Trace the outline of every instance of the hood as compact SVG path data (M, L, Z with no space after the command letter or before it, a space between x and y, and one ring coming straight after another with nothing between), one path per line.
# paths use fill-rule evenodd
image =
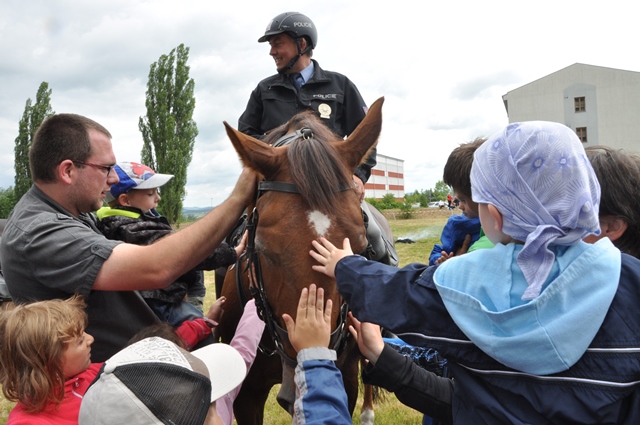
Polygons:
M488 355L505 365L522 372L543 375L565 371L578 361L590 344L603 322L618 287L621 264L620 251L605 237L593 245L580 242L571 246L551 246L556 258L551 271L540 295L532 300L521 300L522 296L528 285L515 259L523 246L517 244L499 245L453 258L440 265L434 274L434 281L446 307L452 318L469 339Z

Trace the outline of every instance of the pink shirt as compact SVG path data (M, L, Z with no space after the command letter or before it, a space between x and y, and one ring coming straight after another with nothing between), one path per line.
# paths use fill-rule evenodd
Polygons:
M244 312L237 326L236 331L230 345L236 349L244 359L248 372L255 359L259 342L266 324L258 317L254 299L251 299L245 306ZM232 391L216 401L216 410L225 425L232 425L233 417L233 404L241 388L241 384Z

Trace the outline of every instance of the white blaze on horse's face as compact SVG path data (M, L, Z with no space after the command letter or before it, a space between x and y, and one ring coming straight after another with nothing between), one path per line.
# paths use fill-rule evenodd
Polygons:
M314 229L318 236L324 236L331 225L331 221L328 216L319 211L311 211L308 216L308 220L311 227Z

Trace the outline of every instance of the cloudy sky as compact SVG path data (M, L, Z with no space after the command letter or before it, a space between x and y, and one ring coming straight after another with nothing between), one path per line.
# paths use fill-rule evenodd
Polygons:
M357 85L367 104L384 95L383 128L377 152L404 160L406 192L435 187L449 152L460 143L493 133L508 123L501 95L577 62L640 72L636 15L628 1L589 2L569 0L419 2L415 1L329 0L320 1L210 0L1 0L0 5L0 188L14 185L13 147L27 98L34 100L40 82L47 81L52 91L52 108L57 112L74 112L95 119L110 130L117 159L139 161L142 141L137 120L145 114L145 92L150 65L182 42L190 48L190 75L195 81L196 108L194 117L200 130L189 170L185 206L215 206L227 197L241 169L238 158L223 130L223 120L235 126L253 87L276 70L266 45L257 43L271 18L284 11L297 10L309 16L318 26L319 40L314 56L323 68L345 74Z

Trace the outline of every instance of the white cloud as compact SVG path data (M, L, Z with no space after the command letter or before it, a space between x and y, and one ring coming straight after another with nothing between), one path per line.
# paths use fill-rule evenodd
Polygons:
M407 191L431 188L442 178L442 168L450 151L460 143L492 134L508 122L501 96L508 91L577 62L640 71L640 58L635 54L635 16L629 2L611 1L604 6L575 0L523 2L497 0L426 3L421 5L405 0L375 4L362 0L321 2L305 0L296 2L294 8L308 15L319 27L319 43L313 56L325 68L343 73L355 82L368 104L385 95L383 131L378 152L405 160L405 183ZM114 150L119 160L139 160L142 142L137 119L145 113L145 90L150 64L183 42L190 50L191 77L195 80L196 109L195 118L200 132L188 176L186 206L204 206L221 202L230 192L240 171L239 162L224 131L222 120L235 126L255 85L275 71L266 45L256 43L271 18L291 7L255 0L232 2L148 0L144 1L120 0L86 2L79 0L4 0L0 5L0 77L3 93L0 99L0 188L13 185L13 145L27 98L34 99L40 82L47 81L52 89L52 108L57 112L73 112L89 116L106 126L113 133Z

